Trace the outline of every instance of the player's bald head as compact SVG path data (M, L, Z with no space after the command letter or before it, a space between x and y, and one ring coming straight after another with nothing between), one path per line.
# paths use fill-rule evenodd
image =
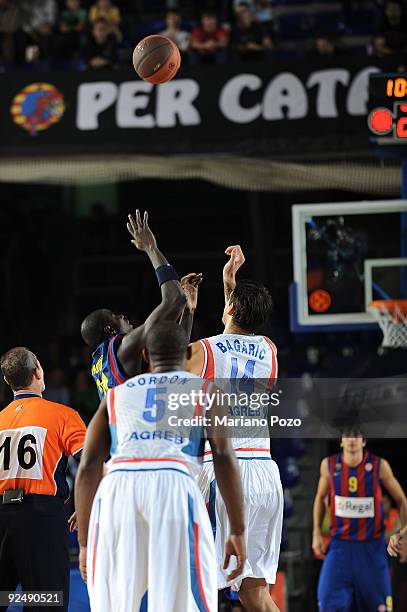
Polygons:
M103 341L106 335L106 328L112 326L114 319L112 311L108 309L98 309L89 314L83 321L81 325L81 334L83 339L87 345L94 349Z
M164 360L167 361L175 361L184 359L186 355L188 346L188 339L186 333L182 327L175 322L171 321L162 321L153 326L148 333L146 339L146 348L150 357L154 361Z

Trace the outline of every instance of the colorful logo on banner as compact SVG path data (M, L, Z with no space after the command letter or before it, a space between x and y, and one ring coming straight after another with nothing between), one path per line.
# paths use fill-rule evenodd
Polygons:
M64 96L53 85L46 83L34 83L25 87L13 100L10 111L14 122L34 136L39 132L47 129L60 121L65 111L65 105Z

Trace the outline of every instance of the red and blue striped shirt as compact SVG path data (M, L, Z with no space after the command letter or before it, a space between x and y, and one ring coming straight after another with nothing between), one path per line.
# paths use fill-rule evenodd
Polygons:
M352 467L346 464L341 453L328 457L329 485L329 490L331 525L330 530L331 536L337 539L362 542L381 538L384 533L384 513L380 480L380 458L366 451L360 464L356 467Z
M117 351L125 334L118 334L113 336L99 345L92 355L92 374L97 386L100 399L105 399L108 389L115 387L125 382L128 377L122 372L121 367L117 358Z

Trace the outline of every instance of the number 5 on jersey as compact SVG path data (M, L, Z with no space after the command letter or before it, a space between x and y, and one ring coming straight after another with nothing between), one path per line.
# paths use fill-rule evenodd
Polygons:
M150 423L154 423L160 421L163 417L165 412L166 404L165 400L157 398L157 394L158 395L166 394L167 388L152 387L147 390L146 400L145 405L145 409L143 413L143 418Z

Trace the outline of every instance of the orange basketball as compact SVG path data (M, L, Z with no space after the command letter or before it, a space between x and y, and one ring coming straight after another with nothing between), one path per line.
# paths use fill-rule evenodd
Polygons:
M180 53L178 47L169 38L159 35L150 35L141 40L134 49L133 56L133 62L134 68L140 78L151 83L158 84L164 83L169 81L176 75L181 63Z
M331 296L329 292L323 289L316 289L310 293L308 300L310 308L315 312L320 313L324 313L330 308L332 301Z

